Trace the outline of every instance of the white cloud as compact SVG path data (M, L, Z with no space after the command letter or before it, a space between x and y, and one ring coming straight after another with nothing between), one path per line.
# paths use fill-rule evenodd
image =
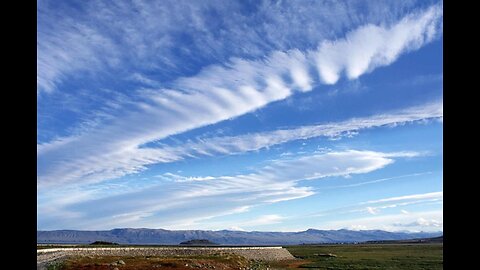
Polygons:
M86 182L91 178L96 181L109 178L113 178L145 169L146 165L158 163L171 162L194 156L226 154L234 154L261 149L294 140L305 139L321 136L336 136L353 131L389 125L393 123L405 123L434 118L443 117L443 107L442 103L437 102L421 106L413 107L389 113L361 118L355 118L341 122L299 127L295 128L227 137L217 137L205 138L198 141L185 142L177 146L164 146L145 148L138 148L133 146L109 145L113 142L123 143L120 136L124 136L137 130L125 126L126 131L118 134L117 130L123 127L114 127L108 136L102 133L84 138L71 137L48 144L38 145L37 150L39 160L50 160L48 164L42 165L38 173L40 180L51 179L65 183L64 179L76 182L79 178ZM99 145L92 149L76 147L79 142L87 144L91 141L100 140L103 136L111 141L105 141L105 146ZM413 157L419 153L400 152L388 154L394 156ZM66 151L75 146L75 153L80 154L79 156L72 155L72 151ZM62 162L65 158L69 162ZM140 123L144 121L139 119Z
M359 202L353 205L349 205L338 208L331 209L318 212L307 215L307 216L318 217L324 217L328 215L347 215L355 213L364 213L366 212L373 215L379 214L382 209L396 208L405 206L410 205L424 205L432 203L443 203L443 192L431 192L429 193L425 193L401 196L396 197L382 198L382 199ZM405 214L403 209L401 214ZM386 156L390 156L387 153Z
M412 14L404 18L396 24L387 28L374 25L365 25L347 34L345 39L333 41L324 41L319 47L318 51L314 52L320 77L325 84L335 84L344 70L349 79L355 79L367 72L371 71L377 67L387 65L393 62L403 52L417 49L434 38L441 29L440 20L443 14L441 6L433 6L425 12L418 14Z
M367 1L360 5L348 2L328 3L313 1L307 4L294 2L273 3L269 1L257 2L254 9L246 13L241 2L209 1L196 2L188 1L135 1L131 2L117 1L110 3L99 1L82 2L81 8L73 8L68 5L58 5L55 1L41 0L37 4L38 25L37 34L38 38L37 49L38 54L37 81L38 91L52 91L68 78L87 73L91 74L112 72L117 74L128 69L138 72L144 71L172 77L172 73L191 72L197 64L207 62L221 63L231 56L252 58L261 57L275 50L285 51L296 48L303 50L314 47L323 40L334 38L346 29L352 29L363 24L391 24L403 16L415 7L414 3L406 1L397 2L377 1L374 6ZM292 76L303 88L308 87L308 81L299 65L292 69ZM186 46L178 40L182 39L190 40Z
M322 223L319 229L336 229L340 228L369 230L378 229L389 231L395 231L404 230L420 232L421 231L439 231L443 230L443 211L434 210L436 211L412 212L408 216L404 214L398 214L378 215L366 217L346 219L342 220L327 221Z
M314 194L311 187L297 185L298 181L317 179L327 177L366 173L380 169L393 162L392 158L385 158L386 153L350 150L350 151L316 154L289 160L274 161L269 165L248 174L213 177L203 177L203 182L196 179L178 182L166 181L144 187L122 189L121 185L115 188L117 193L104 192L106 187L100 184L98 191L93 186L88 189L63 190L55 189L43 192L37 210L42 219L41 228L96 228L136 226L174 228L182 224L196 226L199 221L228 214L246 212L251 206L302 198ZM261 218L256 224L280 221L279 217L272 215ZM60 221L56 218L59 212L70 213L71 218ZM87 191L85 195L64 202L64 198L70 198L70 192L79 195ZM181 176L170 174L162 177L169 177L173 180L178 180ZM170 217L166 221L165 216Z
M225 25L211 27L203 13L212 9L228 17L236 3L192 5L186 1L180 4L151 4L135 1L130 5L120 1L114 3L92 2L83 9L88 16L78 11L55 9L51 2L44 1L39 4L37 79L37 93L51 92L69 78L85 78L92 82L110 72L118 77L118 70L125 68L124 79L134 79L153 88L134 91L136 98L127 97L128 107L121 102L112 102L105 105L113 108L102 116L106 121L94 119L79 124L74 134L37 145L37 153L39 201L38 210L43 226L127 226L132 223L153 227L164 224L163 215L167 213L173 224L191 224L195 221L246 209L245 201L251 200L255 204L269 203L305 197L313 194L312 188L296 186L296 181L371 172L392 163L394 158L415 156L419 153L383 153L364 151L333 152L277 162L251 174L218 177L198 176L162 175L170 182L140 187L117 187L106 193L98 192L111 188L114 184L93 188L91 184L142 171L152 164L175 161L198 155L232 154L256 150L294 140L322 136L335 137L352 134L361 129L441 117L443 113L440 103L408 109L392 114L353 119L347 121L229 137L215 137L174 146L146 147L148 143L160 143L167 137L242 115L300 92L310 91L322 83L333 84L345 73L348 79L353 79L378 67L390 64L402 54L421 47L441 34L442 6L436 5L398 20L399 15L375 11L377 19L362 20L360 15L351 14L348 4L313 5L309 7L261 3L259 17L266 16L275 24L264 23L259 31L250 27L257 21L243 18L241 13L224 20ZM204 33L186 48L176 48L175 36L185 32L186 23L196 32ZM213 63L192 76L179 78L177 74L192 73L196 68L182 67L186 58L194 67L206 62ZM231 30L225 37L225 45L218 45L218 28ZM278 25L297 25L288 31L278 31ZM160 82L144 74L155 74L169 82ZM338 33L356 28L343 38L338 38ZM64 224L57 223L60 216L68 217ZM172 48L178 49L180 57L172 55ZM199 37L190 32L186 36ZM201 215L196 207L205 212Z
M413 222L407 223L394 223L393 226L402 227L430 227L439 228L443 227L443 222L439 221L435 219L426 219L421 217L419 218Z
M76 71L81 71L87 73L116 65L120 60L120 52L112 40L104 35L98 30L88 26L71 18L63 18L58 14L51 14L50 20L41 20L37 32L38 39L37 46L37 94L41 91L52 92L65 76ZM41 18L48 17L47 7L43 5L39 5L38 14Z
M417 194L394 197L368 201L362 204L373 204L377 203L394 202L399 202L407 200L415 200L436 199L443 199L443 192L430 192L432 193Z
M154 87L158 87L160 86L158 82L147 77L137 72L135 72L128 78L131 80L136 81L143 84L147 86Z
M378 212L379 214L379 210L376 208L372 207L368 207L366 208L367 212L368 212L373 215L377 214Z
M433 173L431 172L424 172L422 173L416 173L403 175L391 177L384 178L363 182L353 184L349 184L345 185L335 186L323 188L321 189L330 189L345 188L356 187L360 186L373 184L387 181L400 179L403 178L415 176L419 176Z
M254 150L300 138L327 136L333 137L360 129L400 122L414 121L432 117L440 117L443 112L438 103L402 111L398 115L380 116L356 119L338 124L328 124L266 133L225 138L214 138L210 141L193 144L191 149L166 147L162 149L140 147L146 144L161 140L170 136L239 116L253 111L275 101L282 100L299 91L307 91L319 83L308 70L316 67L323 73L327 66L329 75L336 79L345 67L348 76L355 77L378 66L390 63L405 51L420 47L430 41L442 29L437 29L442 17L441 6L433 6L425 11L409 15L388 27L366 26L350 32L345 39L330 42L316 50L303 52L297 49L283 51L274 51L264 58L253 60L234 58L222 65L211 65L192 77L179 78L171 84L172 89L143 90L141 101L136 102L127 109L119 108L107 122L71 136L37 146L38 188L61 184L86 183L103 181L142 171L152 164L175 161L198 154L228 154ZM393 41L391 48L377 39L378 31ZM94 32L89 33L94 43L109 44ZM376 50L365 57L365 50L371 50L363 46L369 41ZM342 60L345 56L341 51L349 48L348 55L353 62ZM47 52L45 61L39 61L39 65L45 64L50 57ZM325 59L314 65L315 59ZM64 65L75 67L69 61ZM85 49L89 55L91 49ZM334 82L328 78L327 83Z

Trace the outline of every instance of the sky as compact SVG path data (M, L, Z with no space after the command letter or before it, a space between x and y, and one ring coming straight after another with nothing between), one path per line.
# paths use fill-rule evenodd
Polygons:
M193 1L60 1L38 0L37 5L37 230L106 230L116 228L144 228L261 231L300 231L308 229L334 229L405 231L443 231L443 3L439 1Z

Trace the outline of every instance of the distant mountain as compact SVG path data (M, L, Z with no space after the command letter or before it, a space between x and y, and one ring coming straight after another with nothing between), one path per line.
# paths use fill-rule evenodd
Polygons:
M87 231L67 230L45 231L37 231L37 243L53 243L86 244L98 241L104 241L122 244L153 244L176 245L180 243L194 239L206 239L212 242L222 245L285 245L302 244L325 243L346 243L385 240L401 240L419 238L429 238L443 235L443 232L430 233L422 232L418 233L396 232L390 232L378 230L370 230L354 231L342 229L340 230L319 230L311 229L299 232L264 232L254 231L250 232L225 230L217 231L189 230L179 230L173 231L161 229L138 229L126 228L124 229L116 229L105 231Z

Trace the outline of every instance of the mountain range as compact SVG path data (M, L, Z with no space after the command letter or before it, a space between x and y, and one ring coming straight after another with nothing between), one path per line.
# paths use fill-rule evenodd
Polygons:
M140 228L136 229L130 228L117 229L98 231L65 230L45 231L37 231L37 243L42 244L54 243L59 244L85 244L97 241L104 241L113 242L121 244L147 244L170 245L177 245L182 242L197 239L206 239L212 242L222 245L286 245L303 244L326 243L346 243L387 240L402 240L420 238L428 238L442 236L444 232L391 232L379 230L364 230L356 231L343 229L337 230L323 230L309 229L305 231L295 232L269 232L253 231L249 232L243 231L222 230L218 231L196 230L175 230L153 229Z

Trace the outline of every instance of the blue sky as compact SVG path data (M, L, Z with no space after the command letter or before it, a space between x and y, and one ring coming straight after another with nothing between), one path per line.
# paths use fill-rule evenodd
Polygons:
M107 229L125 227L222 230L297 231L308 229L380 229L392 231L442 231L443 226L443 7L440 1L90 1L54 1L40 0L37 11L37 229Z

